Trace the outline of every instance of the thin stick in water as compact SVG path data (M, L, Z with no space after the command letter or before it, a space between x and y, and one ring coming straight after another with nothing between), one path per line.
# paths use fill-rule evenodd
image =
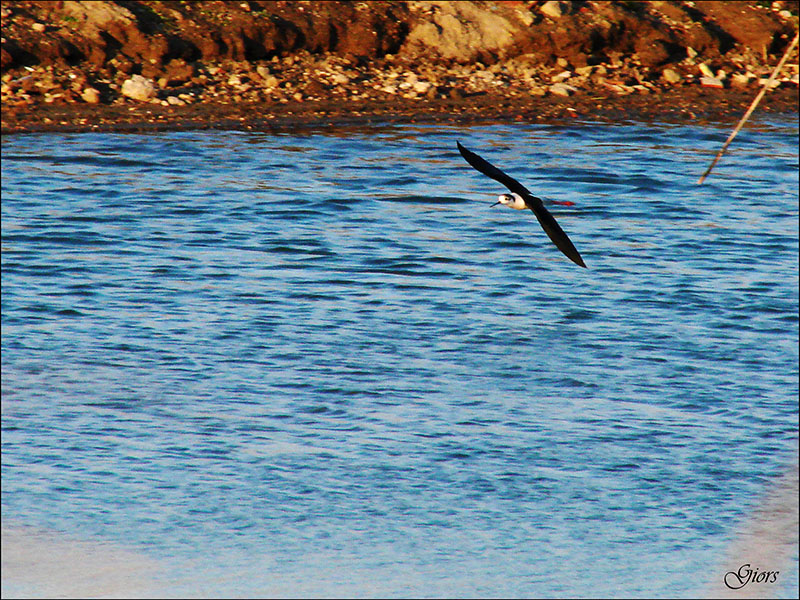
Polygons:
M752 113L767 91L771 88L771 84L775 79L797 43L800 36L800 31L795 37L781 60L773 71L768 80L750 106L713 160L711 164L698 181L698 184L702 184L705 179L719 160L729 145Z

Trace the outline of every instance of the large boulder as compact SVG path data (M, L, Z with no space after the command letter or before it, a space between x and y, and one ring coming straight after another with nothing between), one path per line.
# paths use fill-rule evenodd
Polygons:
M154 83L150 80L140 75L136 74L124 81L121 90L122 95L140 101L149 101L156 97L156 89Z
M422 1L410 3L411 10L417 15L401 52L411 56L430 56L447 59L459 63L469 63L478 60L485 62L494 62L497 57L505 55L507 50L514 44L515 38L525 26L522 15L508 10L493 10L493 6L467 2Z

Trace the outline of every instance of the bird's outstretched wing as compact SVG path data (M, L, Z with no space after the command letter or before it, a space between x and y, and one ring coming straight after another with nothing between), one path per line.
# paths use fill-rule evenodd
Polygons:
M544 206L542 200L534 196L520 183L473 152L467 149L457 142L458 150L464 158L473 168L504 185L512 192L519 194L525 201L526 205L531 209L545 232L551 240L562 253L579 266L586 268L585 263L567 235L561 228L553 216Z
M545 232L551 240L562 253L579 266L586 268L586 265L579 253L567 235L562 229L552 215L543 205L541 200L533 197L529 198L523 196L528 206L533 212ZM531 199L536 200L532 204Z
M473 152L467 149L457 141L459 151L464 159L474 168L485 175L497 181L506 187L512 192L516 193L523 197L532 195L523 185Z

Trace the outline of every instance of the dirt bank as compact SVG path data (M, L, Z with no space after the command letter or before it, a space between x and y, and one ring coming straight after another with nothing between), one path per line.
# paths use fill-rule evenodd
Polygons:
M545 122L570 118L687 120L737 118L752 100L798 29L798 2L561 2L551 1L498 2L54 2L4 1L2 5L2 132L54 130L66 131L222 127L273 129L302 124L379 120L452 120L519 119ZM793 51L777 87L764 100L758 111L797 112L797 50Z

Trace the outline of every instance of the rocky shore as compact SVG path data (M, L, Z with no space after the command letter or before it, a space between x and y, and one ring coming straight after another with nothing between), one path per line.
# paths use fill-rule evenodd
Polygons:
M576 118L598 119L725 120L738 118L759 91L798 29L798 2L602 2L596 1L410 2L167 2L155 1L97 2L8 1L2 2L2 133L33 131L113 131L217 127L273 130L303 124L354 123L373 121L465 121L511 119L544 122ZM764 112L796 112L798 99L797 49L759 109Z

